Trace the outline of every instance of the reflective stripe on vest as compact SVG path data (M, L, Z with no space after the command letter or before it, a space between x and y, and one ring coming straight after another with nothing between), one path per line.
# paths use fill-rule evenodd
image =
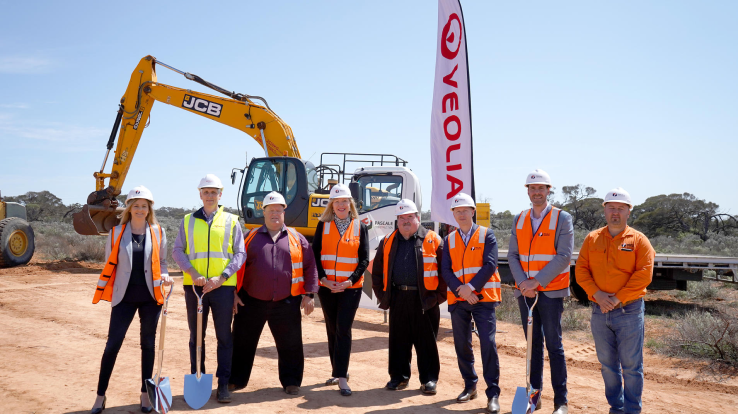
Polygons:
M353 219L342 236L340 234L334 221L324 222L324 229L322 234L321 247L321 264L328 279L339 283L348 280L358 266L359 261L358 254L360 243L360 223L358 219ZM358 288L362 287L364 278L362 274L359 280L349 288Z
M114 233L117 226L111 229L111 252L104 268L99 277L93 299L93 304L98 303L101 299L112 303L112 296L114 287L120 247L120 241L126 228L126 224L122 224L117 240ZM159 305L163 305L164 301L161 290L157 288L161 285L160 248L162 233L161 227L157 225L148 225L152 246L152 282L154 297ZM153 227L157 227L158 232L154 231Z
M448 236L448 246L451 259L452 270L459 281L463 284L469 283L483 267L485 242L488 229L486 227L478 226L476 231L469 237L469 241L465 246L460 233L457 229ZM481 302L499 302L501 299L501 279L496 268L490 278L485 284L480 292L475 291L476 294L482 294ZM450 288L447 288L447 296L448 304L452 305L459 301L464 301L464 298L457 298Z
M305 294L303 273L303 255L302 246L300 242L299 235L295 229L287 227L288 235L288 239L291 261L291 287L290 292L292 296L296 296ZM251 242L258 232L258 229L252 229L247 235L245 239L245 251L248 251L248 247ZM228 279L236 279L236 291L239 292L243 284L243 272L239 270L237 277ZM244 262L244 267L247 265Z
M191 214L185 215L184 224L186 241L185 252L191 264L199 274L208 278L220 276L229 264L234 254L232 236L235 230L235 226L239 225L238 219L233 215L224 211L224 207L220 207L216 212L210 225L204 220L196 218ZM185 271L183 285L192 285L191 276ZM236 286L236 280L232 277L223 283L224 286Z
M531 220L531 209L520 213L516 227L517 242L521 265L528 278L533 278L551 261L556 257L555 238L560 212L558 208L552 207L550 213L545 215L534 235ZM539 286L537 291L553 291L568 288L570 281L570 269L568 265L565 270L557 276L545 287Z
M429 230L426 235L422 244L423 266L423 280L426 290L436 290L439 284L438 273L438 266L436 253L443 239L434 232ZM389 255L394 238L398 232L397 230L385 237L381 243L383 243L383 290L387 292L388 277Z

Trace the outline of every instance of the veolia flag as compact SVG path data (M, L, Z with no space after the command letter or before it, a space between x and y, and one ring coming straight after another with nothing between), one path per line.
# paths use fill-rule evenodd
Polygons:
M457 225L450 208L452 198L461 192L474 196L472 137L467 54L466 45L466 34L461 6L458 0L438 0L438 25L435 74L431 121L431 139L432 195L431 204L432 220L454 225Z

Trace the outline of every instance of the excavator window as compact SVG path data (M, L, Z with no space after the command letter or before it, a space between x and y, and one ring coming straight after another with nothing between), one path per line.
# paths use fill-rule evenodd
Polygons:
M265 195L272 191L279 191L285 198L285 200L288 205L293 201L297 193L297 172L294 163L280 159L268 159L256 161L250 166L246 180L246 187L244 193L244 206L251 209L257 218L263 217L263 199Z
M397 204L402 199L402 190L403 180L401 176L383 175L367 175L361 177L357 180L360 190L361 205L360 212L367 212L380 208Z

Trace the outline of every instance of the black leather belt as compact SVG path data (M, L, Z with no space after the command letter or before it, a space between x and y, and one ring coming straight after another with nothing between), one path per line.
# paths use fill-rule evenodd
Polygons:
M418 287L416 286L402 285L394 285L393 283L393 287L399 290L407 291L411 291L418 290Z

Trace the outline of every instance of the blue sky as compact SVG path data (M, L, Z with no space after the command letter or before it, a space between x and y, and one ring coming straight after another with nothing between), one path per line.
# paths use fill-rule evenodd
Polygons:
M49 189L66 203L83 202L94 187L92 175L100 166L119 100L138 61L147 54L231 90L265 97L274 111L292 126L302 155L317 163L321 152L389 152L406 159L421 179L427 208L431 191L429 137L437 19L436 1L152 2L147 3L0 1L0 190L5 196ZM624 186L638 203L655 194L689 192L716 203L733 214L738 213L738 192L728 190L738 143L738 25L738 2L729 1L512 2L463 0L468 39L477 196L488 198L494 211L519 211L529 204L522 184L527 173L537 167L548 171L557 187L581 183L596 188L600 196L613 187ZM142 183L152 190L159 206L196 206L199 202L195 188L200 177L211 171L225 180L233 167L243 167L247 158L264 154L257 143L240 132L162 104L153 106L151 124L144 134L123 191ZM158 68L160 83L211 92L169 70ZM223 203L235 207L237 186L226 185Z

